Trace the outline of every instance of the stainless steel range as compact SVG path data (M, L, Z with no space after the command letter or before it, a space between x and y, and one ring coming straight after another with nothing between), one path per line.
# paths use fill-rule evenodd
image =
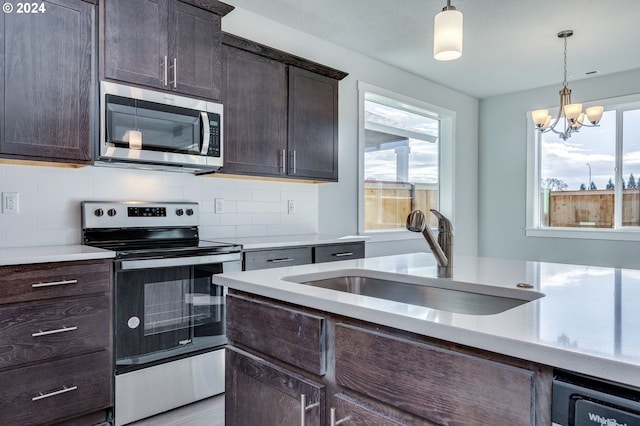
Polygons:
M86 201L81 204L83 244L115 251L114 270L115 394L115 425L120 426L201 399L224 392L225 289L212 283L212 275L241 269L241 246L199 239L199 204L190 202L112 202Z

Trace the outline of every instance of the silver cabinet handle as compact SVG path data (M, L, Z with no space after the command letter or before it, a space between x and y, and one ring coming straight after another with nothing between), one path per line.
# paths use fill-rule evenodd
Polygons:
M336 420L336 412L335 408L331 408L330 411L330 426L337 426L346 422L350 420L351 418L352 417L348 416L344 418L337 421Z
M286 174L286 149L283 149L282 152L282 173L285 174Z
M168 84L168 59L167 55L164 56L163 67L163 85L166 87Z
M333 253L332 256L341 257L347 256L351 256L355 253L351 252L343 252L339 253Z
M290 258L281 258L277 259L268 259L267 262L276 263L282 263L294 261L296 259Z
M293 173L295 176L296 172L296 152L294 149L293 154Z
M71 327L68 327L64 326L63 328L59 329L45 331L41 331L34 333L32 333L32 337L36 337L48 335L61 333L66 332L73 331L78 329L79 328L75 326Z
M177 89L177 59L175 56L173 59L173 63L171 67L173 71L173 81L172 81L174 90L175 89Z
M307 411L319 406L321 404L318 402L308 405L307 406L307 402L306 395L301 393L300 398L301 407L300 412L300 417L301 415L300 422L301 426L306 426L306 415Z
M42 283L32 284L32 288L38 288L54 286L72 284L76 284L79 282L78 281L74 279L75 280L64 280L52 282L48 282Z
M32 397L32 401L35 401L51 397L57 395L77 390L79 388L76 386L70 386L72 387L63 386L63 388L59 390L44 394L41 391L38 396Z

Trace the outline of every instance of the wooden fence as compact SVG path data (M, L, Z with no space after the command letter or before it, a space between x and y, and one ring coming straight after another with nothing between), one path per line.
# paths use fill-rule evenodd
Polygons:
M421 184L413 184L402 182L372 181L365 181L365 198L364 202L365 230L405 228L407 215L414 209L420 209L426 213L431 226L438 226L434 215L429 214L429 209L438 207L438 196L437 185Z
M614 228L614 190L584 190L582 191L548 191L548 199L543 193L542 197L543 213L543 222L546 226L555 227ZM622 210L622 226L640 226L640 189L624 189L623 193Z

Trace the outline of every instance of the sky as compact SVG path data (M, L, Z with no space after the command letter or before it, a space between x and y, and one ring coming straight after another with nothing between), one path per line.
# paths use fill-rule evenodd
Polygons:
M439 120L369 101L365 101L365 110L370 113L368 117L372 120L378 120L374 117L384 117L385 120L383 124L437 137L439 136ZM410 148L409 163L409 180L413 183L438 183L438 143L430 142L418 139L410 138L409 143ZM391 181L396 181L396 153L392 148L378 151L365 153L365 179Z

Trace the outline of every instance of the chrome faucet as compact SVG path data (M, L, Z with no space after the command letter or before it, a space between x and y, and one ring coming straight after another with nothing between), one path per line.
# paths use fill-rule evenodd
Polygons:
M432 252L438 263L438 277L452 277L452 243L451 222L434 208L430 210L438 219L438 228L439 230L437 242L427 223L425 214L420 210L414 210L408 215L406 223L406 228L413 232L421 232L427 241Z

